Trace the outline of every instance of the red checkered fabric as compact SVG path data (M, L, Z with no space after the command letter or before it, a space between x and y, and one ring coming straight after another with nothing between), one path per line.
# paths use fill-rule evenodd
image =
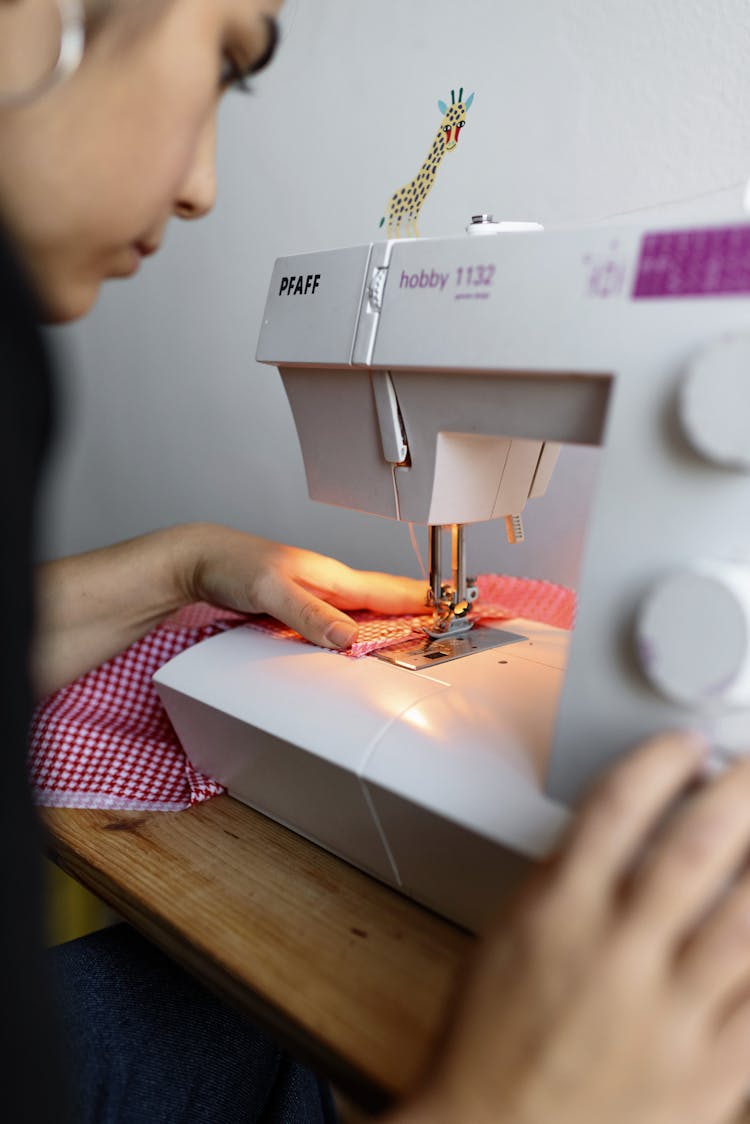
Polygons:
M477 580L479 596L472 610L472 619L476 622L522 617L564 629L571 629L574 623L576 600L574 590L547 582L500 575L480 575ZM385 617L366 610L351 614L358 622L357 639L344 654L350 657L357 658L391 645L420 635L427 619L424 615ZM284 639L301 639L295 631L272 618L261 616L247 621L247 626Z
M222 785L193 768L181 748L152 683L152 675L179 652L220 630L215 625L177 629L161 626L111 660L53 694L38 707L33 720L30 743L30 780L37 803L47 806L170 810L180 810L223 792Z
M223 792L221 784L197 771L185 756L153 686L152 677L156 670L186 648L221 631L241 624L284 638L300 639L297 633L269 617L248 617L202 604L188 606L118 656L52 695L37 708L31 732L30 755L31 784L38 803L49 806L166 810L180 810ZM505 619L520 616L563 628L572 628L575 611L575 594L570 590L544 582L494 575L479 577L479 600L472 613L476 620ZM358 640L345 655L355 658L420 633L425 616L385 617L366 611L351 614L359 624Z

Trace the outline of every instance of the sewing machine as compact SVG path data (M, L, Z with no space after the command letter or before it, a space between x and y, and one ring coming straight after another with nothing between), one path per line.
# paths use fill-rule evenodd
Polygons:
M225 783L232 794L446 915L479 930L491 915L512 855L536 857L550 850L566 821L570 804L601 767L647 734L700 722L724 757L750 744L750 224L741 216L720 226L698 221L653 228L644 220L625 226L562 230L481 230L494 236L379 243L279 259L272 274L257 358L278 367L291 405L312 499L430 526L430 613L419 641L356 660L238 627L182 653L156 675L157 688L192 762ZM521 536L524 505L541 502L561 444L601 446L600 470L586 537L574 633L518 619L472 628L475 587L467 566L462 527L480 520L505 520L509 538ZM451 528L451 575L444 571L440 528Z

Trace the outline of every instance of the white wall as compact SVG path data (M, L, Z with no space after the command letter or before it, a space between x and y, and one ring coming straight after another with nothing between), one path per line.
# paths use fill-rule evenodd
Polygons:
M148 262L136 280L109 285L97 309L83 324L55 333L68 356L65 384L67 411L45 517L46 553L56 554L88 548L157 526L192 519L226 521L266 535L333 553L356 565L417 572L405 527L325 507L309 502L289 410L276 372L252 361L272 261L279 254L372 240L391 190L415 174L440 120L436 102L461 86L477 95L457 151L446 156L419 224L423 235L458 234L471 213L487 209L504 218L534 218L549 225L575 223L727 188L707 209L735 199L750 167L750 6L746 0L443 0L382 0L373 6L346 0L290 0L284 16L285 40L277 62L250 98L230 94L222 111L219 159L220 200L214 215L198 224L175 224L159 258ZM509 556L497 527L479 528L470 564L476 569L514 569L574 582L578 545L566 527L579 521L592 474L591 453L569 451L546 498L528 509L528 541Z

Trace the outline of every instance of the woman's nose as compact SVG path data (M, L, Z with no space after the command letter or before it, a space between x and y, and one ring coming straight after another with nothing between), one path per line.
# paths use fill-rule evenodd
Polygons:
M173 210L176 216L187 220L199 218L210 212L214 205L216 197L216 170L215 166L216 126L215 117L206 123L198 142L193 160L175 199Z

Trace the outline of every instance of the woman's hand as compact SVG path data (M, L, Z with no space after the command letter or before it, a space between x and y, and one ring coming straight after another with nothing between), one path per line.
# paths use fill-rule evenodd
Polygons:
M414 1104L391 1118L391 1124L650 1124L716 1124L734 1119L750 1085L750 876L747 865L750 842L750 762L740 763L678 804L700 773L704 747L697 738L674 734L654 739L615 767L598 786L576 819L560 856L543 870L490 938L483 943L428 1088Z
M349 647L356 637L357 625L342 609L366 608L389 614L417 613L426 611L426 582L413 579L355 570L331 558L305 550L273 542L215 525L194 525L186 529L182 549L182 580L186 601L205 601L242 612L267 613L293 628L308 640L326 647L342 649Z
M121 651L182 606L198 599L242 612L269 613L315 643L334 648L347 648L356 637L356 624L341 610L366 607L384 613L417 613L425 610L426 583L412 579L356 571L330 558L212 524L186 524L38 567L37 598L37 627L32 670L38 694L47 694Z

